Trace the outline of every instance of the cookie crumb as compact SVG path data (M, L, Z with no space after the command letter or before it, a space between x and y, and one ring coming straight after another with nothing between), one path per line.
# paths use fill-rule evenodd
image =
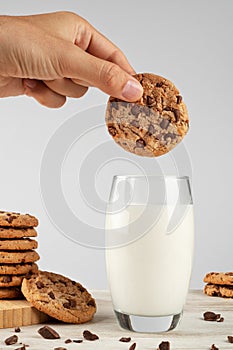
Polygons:
M118 340L121 342L130 342L131 341L131 337L123 337Z
M45 326L41 328L38 331L38 332L43 338L48 339L60 339L60 335L52 328L48 326Z
M86 330L83 332L83 336L86 340L93 341L99 339L98 335L95 334L90 332L91 331Z
M136 343L133 343L129 348L129 350L134 350L136 347Z
M218 319L217 322L224 322L224 317L220 317L219 321Z
M170 350L170 342L168 341L162 341L159 345L158 349L161 350Z
M17 333L21 332L21 329L18 327L16 327L14 331Z
M83 341L84 340L80 339L75 340L74 338L73 342L76 343L82 343Z
M71 343L73 341L70 339L66 339L65 342L65 344Z

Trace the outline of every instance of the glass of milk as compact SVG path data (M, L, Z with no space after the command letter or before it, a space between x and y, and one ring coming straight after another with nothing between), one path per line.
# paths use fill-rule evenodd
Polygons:
M114 176L106 216L106 262L109 286L114 310L120 326L125 329L140 332L160 332L172 330L177 326L181 317L188 290L192 267L194 240L194 228L193 205L189 177L129 175L130 176Z

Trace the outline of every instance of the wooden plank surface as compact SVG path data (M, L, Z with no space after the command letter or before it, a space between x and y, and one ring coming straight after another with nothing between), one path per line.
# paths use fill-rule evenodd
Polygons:
M23 326L37 324L48 321L48 316L32 307L26 300L0 300L0 328L5 328Z
M142 334L125 331L119 328L113 313L109 294L105 291L97 291L93 293L97 300L98 311L92 322L81 325L76 325L64 324L57 322L48 324L60 333L61 339L55 340L44 340L37 332L41 325L22 327L20 333L18 333L19 341L30 345L29 350L36 350L53 349L57 347L63 347L69 350L79 349L86 350L104 350L128 350L130 345L134 342L138 343L135 350L156 350L159 344L163 340L168 340L171 344L171 350L176 349L191 349L196 350L209 349L213 343L221 350L233 349L233 345L227 341L227 335L233 335L233 299L224 299L216 297L209 297L204 295L202 291L190 291L185 308L183 317L180 324L177 329L166 333L154 334ZM65 340L69 338L74 339L82 339L82 332L87 329L99 335L100 339L96 341L92 342L85 341L81 344L70 343L65 345ZM221 323L204 321L202 316L205 311L212 311L221 313L225 321ZM4 339L14 334L13 329L2 329L0 332L0 349L16 349L20 344L9 346L4 345ZM117 340L123 336L130 336L132 339L131 343L122 343Z

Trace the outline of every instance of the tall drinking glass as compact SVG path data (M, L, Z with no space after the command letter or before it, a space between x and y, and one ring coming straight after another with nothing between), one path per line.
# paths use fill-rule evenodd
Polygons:
M114 310L119 324L122 328L138 332L161 332L174 329L178 324L181 317L188 290L192 267L194 240L194 229L193 206L189 177L137 176L114 176L106 217L106 262L109 286Z

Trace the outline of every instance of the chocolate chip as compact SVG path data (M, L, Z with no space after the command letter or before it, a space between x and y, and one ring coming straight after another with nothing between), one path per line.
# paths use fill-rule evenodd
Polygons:
M166 108L165 106L163 110L166 111L172 111L173 110L172 107L166 106Z
M233 336L228 336L227 339L228 337L228 342L231 343L233 343Z
M136 347L136 343L133 343L129 348L129 350L134 350Z
M76 307L76 301L71 299L69 301L71 309L72 308Z
M13 336L8 337L10 338L5 339L5 344L8 345L12 345L18 342L18 336L17 335L13 335Z
M222 317L218 320L216 321L218 322L224 322L224 317Z
M48 294L51 299L55 299L55 296L53 292L51 290Z
M37 288L40 289L44 288L44 284L40 281L37 281L36 284Z
M168 133L164 135L164 140L167 140L168 138L175 139L176 137L176 135L172 133Z
M220 319L221 315L220 314L216 314L213 312L208 311L204 313L203 316L204 320L207 321L218 321L216 320Z
M219 350L219 348L214 345L216 344L212 344L210 348L212 350Z
M81 339L76 339L78 340L73 340L74 343L82 343L84 341Z
M177 100L177 104L180 104L182 101L182 97L183 96L180 95L176 96Z
M173 109L174 117L175 115L176 122L178 122L180 117L180 111L177 109Z
M72 342L72 340L70 339L66 339L65 342L67 344Z
M143 148L147 145L146 144L144 140L142 139L138 139L136 142L136 147Z
M24 344L23 346L15 349L16 350L26 350L26 346Z
M163 86L163 82L158 82L157 84L156 82L156 87L162 87Z
M85 292L85 288L83 287L79 284L78 286L77 284L77 287L81 293Z
M109 125L108 130L111 136L115 136L117 133L117 131L115 127L111 126L110 127Z
M67 350L67 348L61 347L56 347L58 348L54 348L54 350Z
M111 104L111 108L114 108L118 110L118 102L112 101Z
M90 299L92 300L88 301L87 306L90 306L95 307L96 306L95 303L94 299Z
M2 283L8 283L12 281L12 276L4 276L2 280Z
M8 215L10 215L6 220L8 223L12 223L13 220L17 218L15 215L12 215L11 217L11 214Z
M230 276L232 276L233 278L233 272L228 272L226 273L225 274L225 275ZM214 274L213 272L212 274Z
M168 341L162 341L159 345L158 349L161 350L170 350L170 342Z
M151 124L150 124L148 129L148 133L151 135L155 133L156 131L155 127Z
M169 126L170 122L169 120L165 119L163 119L160 124L160 127L163 129L165 129Z
M38 332L43 338L48 339L60 339L60 335L52 328L48 326L45 326L41 328L38 331Z
M28 272L27 273L25 276L25 277L28 281L31 277L33 273L31 270Z
M16 326L15 331L17 333L21 332L21 330L18 326L17 328Z
M70 307L70 303L69 302L65 302L64 304L63 302L63 307L67 309L68 309L72 308Z
M70 298L67 302L63 303L63 307L69 309L74 308L76 305L76 301L71 299Z
M86 329L83 333L83 337L87 340L92 341L99 339L98 335L94 334L87 330Z
M130 342L131 341L131 337L123 337L118 340L121 342Z
M141 111L141 107L139 105L135 104L134 104L131 109L131 113L135 116L138 116Z
M151 96L147 96L147 103L148 105L152 105L155 101L154 100Z
M139 121L137 120L133 120L130 124L135 127L138 128L139 126Z

